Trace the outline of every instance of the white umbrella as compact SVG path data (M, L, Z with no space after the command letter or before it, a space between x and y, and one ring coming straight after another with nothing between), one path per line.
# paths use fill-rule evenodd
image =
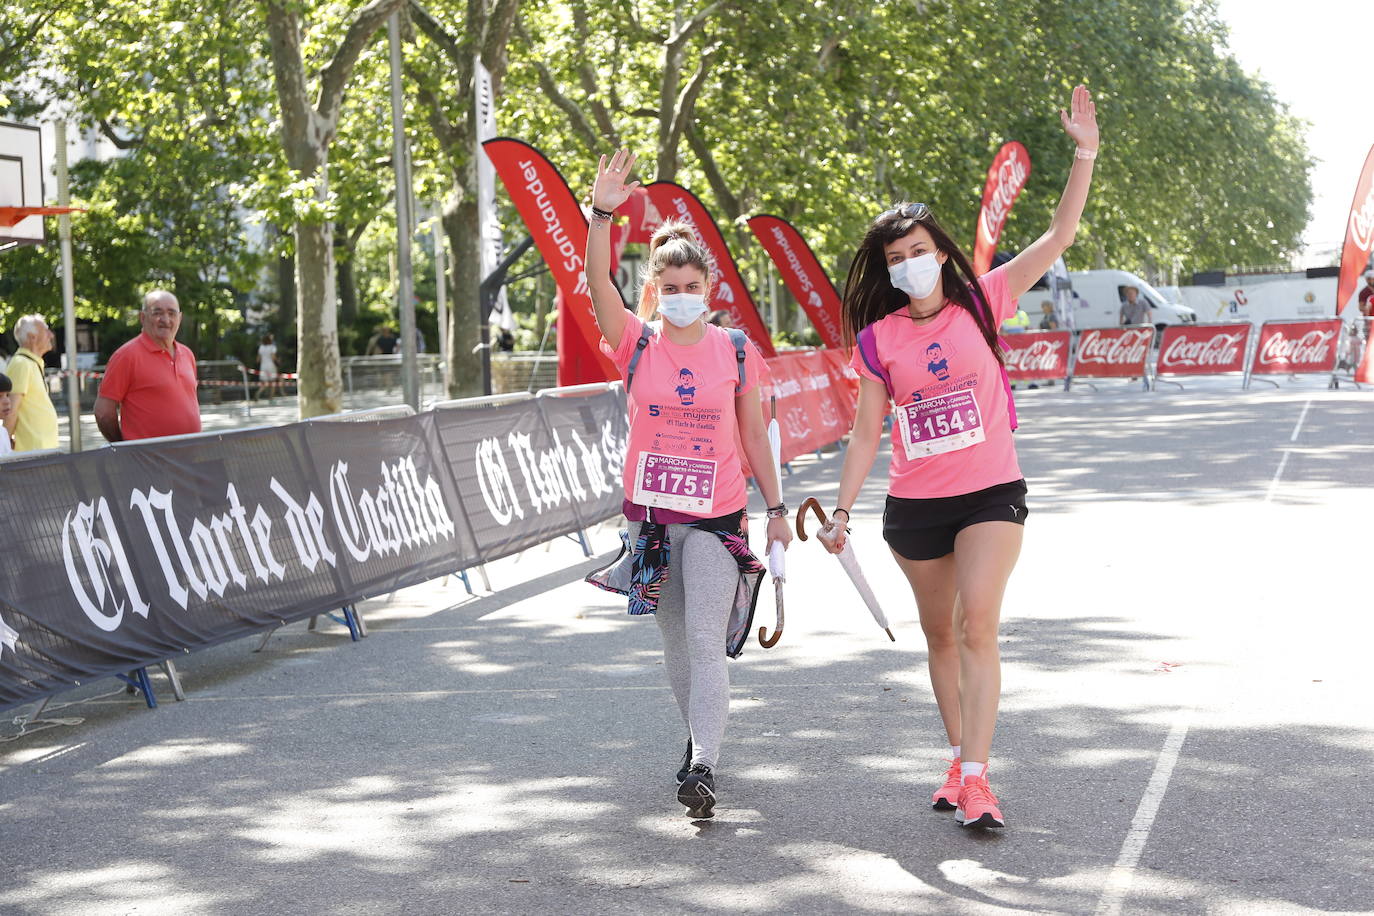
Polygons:
M895 637L891 631L886 617L872 589L859 566L858 561L850 542L846 540L845 546L838 555L838 559L878 625L886 631L890 639L895 642ZM802 504L798 512L796 530L799 538L804 541L808 539L804 529L804 518L807 510L811 509L819 519L824 527L816 536L826 543L833 545L836 534L835 529L829 528L829 521L816 498L807 498Z
M785 550L781 542L775 541L769 547L768 565L775 589L776 629L771 637L767 636L765 627L759 626L759 642L765 648L771 648L781 637L784 625L784 611L783 588L785 581ZM769 442L779 489L779 501L782 502L782 480L780 456L781 446L780 428L775 415L771 420L768 429Z

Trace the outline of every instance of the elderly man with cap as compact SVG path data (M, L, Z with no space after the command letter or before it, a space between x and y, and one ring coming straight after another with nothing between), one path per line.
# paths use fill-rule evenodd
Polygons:
M14 328L14 335L19 347L6 368L12 384L11 394L12 410L4 422L5 429L13 435L15 452L58 448L58 427L57 414L50 398L44 373L43 355L54 348L54 336L41 315L32 314L21 317Z
M198 400L196 358L189 348L175 340L181 321L181 312L175 296L163 289L147 293L139 318L142 331L137 337L121 346L109 359L94 408L97 425L106 439L112 443L124 440L176 435L202 431Z

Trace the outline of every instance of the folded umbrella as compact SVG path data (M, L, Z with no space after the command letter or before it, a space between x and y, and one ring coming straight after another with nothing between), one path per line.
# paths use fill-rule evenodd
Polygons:
M886 617L872 589L862 571L850 543L846 540L845 546L837 556L839 561L877 623L887 634L891 640L895 642ZM796 530L799 539L806 541L808 537L804 530L804 518L808 509L812 510L824 527L816 534L823 542L834 545L835 531L829 527L829 521L816 498L806 498L798 511Z
M758 635L761 647L772 648L781 637L784 625L784 610L783 589L785 581L785 550L781 543L775 541L769 545L769 569L775 589L776 629L770 638L766 633L766 627L760 626ZM780 455L781 445L780 428L775 415L771 420L768 429L768 437L778 484L780 502L782 481Z

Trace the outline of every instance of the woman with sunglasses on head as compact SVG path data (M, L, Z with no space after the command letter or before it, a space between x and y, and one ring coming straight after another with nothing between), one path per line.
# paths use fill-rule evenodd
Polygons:
M1060 111L1063 128L1077 146L1069 178L1049 230L1015 258L977 279L967 258L923 204L903 204L884 212L870 225L848 273L843 303L844 330L857 343L851 364L861 377L857 411L826 547L836 553L844 547L849 511L874 463L889 398L896 406L889 489L884 515L884 537L913 590L926 639L931 682L950 746L951 763L931 802L936 810L952 810L963 826L1004 827L1005 821L989 785L987 769L1000 694L999 622L1004 591L1022 544L1026 491L1011 435L1016 420L997 335L998 326L1016 310L1016 302L1073 242L1089 189L1099 138L1094 103L1085 87L1073 90L1070 112Z
M747 492L735 432L767 505L767 541L787 545L792 537L765 429L758 385L767 372L761 353L745 337L705 321L711 273L709 256L690 224L669 222L657 228L648 247L638 314L627 311L610 277L610 227L613 213L640 184L629 180L636 158L621 149L608 160L602 155L593 188L585 271L605 352L625 376L630 429L624 476L625 512L636 548L630 588L630 614L654 613L661 631L669 683L690 733L678 780L677 798L695 818L711 817L715 801L715 772L729 706L727 651L736 656L748 627L763 567L749 551L745 535ZM596 573L592 583L621 591ZM658 328L647 323L656 313L663 320Z

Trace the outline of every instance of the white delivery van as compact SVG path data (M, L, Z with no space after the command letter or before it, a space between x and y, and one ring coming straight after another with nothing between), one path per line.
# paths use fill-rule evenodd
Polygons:
M1190 305L1171 302L1150 284L1133 273L1117 270L1070 271L1069 276L1072 286L1072 328L1081 329L1119 326L1121 305L1127 285L1137 287L1139 297L1149 302L1157 329L1171 324L1194 323L1199 319L1197 313ZM1052 300L1046 285L1038 284L1017 301L1030 317L1032 329L1037 329L1042 311L1042 303Z
M1257 325L1267 320L1328 318L1336 315L1335 302L1337 283L1336 269L1318 268L1312 270L1272 274L1226 275L1219 273L1194 276L1195 281L1201 279L1214 281L1179 287L1183 301L1193 307L1203 322L1248 321ZM1339 314L1348 320L1357 315L1356 295L1352 295Z

